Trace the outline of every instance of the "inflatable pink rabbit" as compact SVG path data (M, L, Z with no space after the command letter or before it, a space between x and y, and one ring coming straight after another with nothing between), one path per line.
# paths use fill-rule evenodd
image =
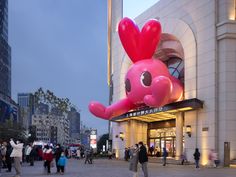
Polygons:
M169 103L174 102L182 98L183 91L183 87L179 80L169 74L168 68L166 66L161 60L151 58L153 55L160 39L161 31L161 27L160 23L156 20L149 20L140 31L134 22L128 18L125 18L120 21L118 30L121 42L126 52L134 64L129 68L129 69L126 75L125 80L126 98L122 99L115 103L107 107L98 102L93 101L89 105L89 109L91 113L98 117L108 120L113 117L118 116L132 110L144 105L152 107L159 107Z

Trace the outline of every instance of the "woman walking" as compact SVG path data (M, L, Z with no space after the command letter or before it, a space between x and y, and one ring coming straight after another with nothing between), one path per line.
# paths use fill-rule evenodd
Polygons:
M45 163L45 167L47 167L47 173L50 174L51 172L51 164L53 160L53 157L52 150L47 144L45 147L45 152L43 156L44 156Z
M133 177L138 177L138 171L137 173L138 169L138 162L139 158L138 154L139 156L139 151L138 144L135 144L134 148L131 150L131 156L129 170L133 172Z
M196 168L200 168L199 167L200 153L198 148L196 148L194 154L193 155L195 160Z

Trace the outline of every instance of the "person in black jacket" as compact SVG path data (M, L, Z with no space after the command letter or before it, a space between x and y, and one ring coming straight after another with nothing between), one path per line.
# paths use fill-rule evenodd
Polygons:
M200 153L198 148L196 148L194 154L193 155L195 160L196 166L196 168L200 168L199 167Z
M148 161L147 150L145 146L144 147L143 142L139 142L139 150L140 148L139 153L139 161L142 166L142 170L144 174L144 177L148 177L148 172L147 165Z
M58 162L60 157L61 157L61 153L63 152L62 146L61 148L60 144L58 144L56 145L55 156L55 160L57 169L57 173L60 173L60 166L58 166Z
M12 161L13 161L11 157L10 156L12 152L12 148L10 144L8 142L7 146L6 157L7 171L5 172L11 172L12 166Z

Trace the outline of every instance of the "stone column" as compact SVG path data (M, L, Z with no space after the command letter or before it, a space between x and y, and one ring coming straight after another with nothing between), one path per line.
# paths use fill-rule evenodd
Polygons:
M176 116L176 159L180 159L183 149L183 113L177 113Z
M132 146L137 143L137 125L135 120L130 120L130 146Z

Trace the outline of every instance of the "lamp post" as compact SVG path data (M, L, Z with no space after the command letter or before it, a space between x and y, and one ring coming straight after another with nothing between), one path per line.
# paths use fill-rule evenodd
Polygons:
M186 132L189 137L191 137L191 133L192 129L191 130L191 125L187 125L186 128Z

